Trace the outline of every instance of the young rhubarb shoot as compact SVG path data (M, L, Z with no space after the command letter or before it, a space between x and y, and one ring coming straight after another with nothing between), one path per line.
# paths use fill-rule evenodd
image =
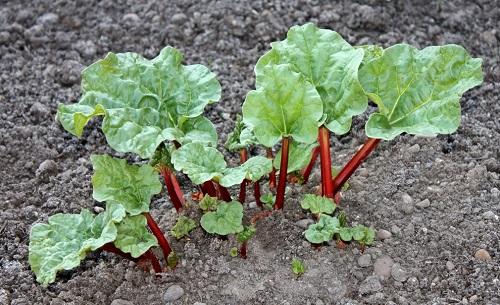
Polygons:
M292 272L293 272L296 277L297 278L298 278L304 274L306 270L306 269L304 264L300 259L294 258L291 263Z
M239 202L233 201L228 203L224 202L219 204L216 211L210 212L205 213L202 217L200 223L203 229L207 232L212 234L216 234L224 236L231 234L235 234L240 232L244 230L242 223L243 213L243 207Z
M175 225L172 227L171 232L172 236L173 236L177 239L184 238L182 237L186 236L193 230L197 227L197 222L194 220L188 217L182 215L178 217L178 218Z
M256 231L256 230L255 226L252 225L248 226L244 226L244 230L236 234L236 238L239 243L241 244L239 253L241 258L246 259L247 257L247 245L249 240L255 235Z
M321 214L318 223L311 224L308 229L304 232L305 238L310 242L314 244L322 244L329 241L333 238L334 234L338 233L340 227L339 220L335 217L330 216L325 214Z
M202 199L199 204L200 209L204 212L215 211L221 202L217 200L217 197L213 197L208 195L205 195Z
M308 144L313 143L317 137L317 126L322 115L323 109L320 96L312 84L308 82L306 78L292 70L290 65L268 65L261 68L256 75L256 89L248 93L242 107L243 113L243 120L248 126L253 126L253 130L258 142L267 147L273 147L278 141L282 140L281 160L275 208L279 210L283 208L287 175L288 157L288 152L290 141Z
M306 210L310 210L312 213L317 215L322 214L333 214L336 208L336 206L330 198L319 196L311 194L306 194L301 202L301 207Z

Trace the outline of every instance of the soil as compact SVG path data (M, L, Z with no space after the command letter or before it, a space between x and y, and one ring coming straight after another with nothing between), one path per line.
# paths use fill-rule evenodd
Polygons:
M3 163L0 169L0 304L101 304L126 305L167 304L172 292L180 296L173 304L500 304L500 236L499 232L500 198L500 92L499 39L500 8L496 0L416 1L315 1L311 0L197 1L137 1L127 0L45 1L2 1L0 11L0 156ZM198 227L189 239L171 242L183 259L176 270L157 277L114 255L95 253L74 270L60 273L55 283L45 289L36 283L27 263L29 230L32 225L57 212L76 213L82 208L93 209L90 180L92 170L89 160L90 153L109 153L122 157L106 145L97 120L88 125L82 138L78 139L65 132L54 119L58 102L70 103L78 101L81 69L110 52L135 51L152 58L167 44L184 51L186 63L203 63L216 72L223 88L223 100L207 108L207 114L216 125L223 143L247 91L254 87L253 66L272 41L284 38L288 27L309 21L336 30L352 44L380 44L388 46L398 42L406 42L420 47L450 43L462 44L475 56L484 59L485 83L462 97L462 125L455 134L433 138L420 138L406 135L390 142L383 142L354 176L341 204L352 224L360 223L376 228L380 239L363 253L352 243L342 250L331 244L316 251L302 237L301 220L311 218L298 206L298 199L320 182L317 168L309 185L294 187L285 204L285 210L260 222L256 237L249 242L248 259L231 258L228 251L236 242L208 236ZM334 164L343 164L365 139L363 127L367 115L355 119L350 135L332 140ZM152 201L152 213L166 231L177 216L163 193ZM294 256L304 261L307 271L297 280L292 273L290 264ZM474 257L479 248L487 251L491 259L484 261ZM237 155L226 154L229 161L237 163ZM258 210L246 207L247 216ZM132 161L139 161L135 156L126 156Z

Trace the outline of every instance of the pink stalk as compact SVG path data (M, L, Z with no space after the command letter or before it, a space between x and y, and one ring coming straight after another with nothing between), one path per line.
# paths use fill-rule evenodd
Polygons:
M246 193L246 189L247 181L246 179L240 184L239 201L239 202L243 204L245 201ZM248 160L248 156L247 151L245 148L242 148L239 153L240 157L240 164L242 164Z
M179 185L174 173L166 166L161 166L160 172L164 179L168 194L175 208L178 213L182 210L185 202L184 197Z
M329 198L333 198L334 196L332 180L331 162L330 147L330 142L329 131L324 125L319 128L319 133L318 137L320 145L320 156L321 166L322 188L322 195Z
M171 248L168 242L163 233L156 222L154 220L150 214L151 213L143 213L147 220L148 227L149 227L152 233L156 238L158 241L159 245L162 250L165 260L166 262L171 251Z
M283 209L284 202L285 196L285 191L287 179L288 159L289 153L289 149L290 137L282 137L281 159L279 177L278 185L277 190L276 197L276 201L273 209Z
M276 188L276 171L273 165L271 173L269 175L269 187L272 189ZM274 159L272 148L267 148L266 151L266 157L272 160Z

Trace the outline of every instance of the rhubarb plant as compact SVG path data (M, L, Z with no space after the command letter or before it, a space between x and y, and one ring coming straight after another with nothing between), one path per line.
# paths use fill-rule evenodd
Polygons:
M215 211L205 213L202 217L200 223L203 229L207 232L212 234L216 234L224 236L226 235L239 233L245 229L242 224L243 214L243 207L239 202L233 201L231 202L226 202L220 203Z
M175 225L172 227L171 232L172 236L178 239L182 238L186 236L193 230L198 226L196 221L195 220L190 218L183 215L181 215L177 220Z
M236 240L240 243L240 247L239 254L241 258L246 259L247 257L247 249L248 241L255 235L256 231L256 229L254 225L250 225L248 226L244 226L242 231L236 234Z

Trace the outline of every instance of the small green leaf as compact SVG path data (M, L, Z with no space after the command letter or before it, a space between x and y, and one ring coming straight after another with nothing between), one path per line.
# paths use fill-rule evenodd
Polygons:
M218 200L217 197L212 197L208 195L204 195L204 196L200 202L199 204L200 210L201 208L204 212L211 211L215 211L221 202L221 201Z
M301 206L303 209L310 210L314 214L331 214L335 211L336 207L335 203L330 199L326 197L310 194L306 194L301 202Z
M179 259L179 257L175 251L171 251L167 258L167 266L172 269L176 267L178 263Z
M229 253L231 257L237 257L238 255L238 249L237 247L233 247L231 248Z
M156 150L151 159L149 163L154 168L158 169L162 167L166 167L172 169L173 169L173 166L171 162L171 155L174 150L175 150L175 146L172 144L168 144L162 143Z
M307 166L311 159L312 155L312 150L318 145L317 143L305 144L292 141L289 147L289 157L288 162L287 173L292 173L296 171L302 170L303 168ZM273 162L274 167L279 170L281 163L281 149L277 152Z
M260 199L261 201L264 205L264 207L270 210L273 210L274 205L275 201L275 197L273 194L269 193L267 194L261 195Z
M92 178L93 192L93 198L100 202L113 200L122 204L131 215L136 215L149 211L149 206L152 196L161 192L162 187L159 178L158 174L151 166L146 164L141 166L127 164L126 160L115 158L108 155L92 155L91 160L94 170L94 174Z
M247 148L251 145L256 144L256 140L253 134L252 130L243 123L241 115L237 115L237 119L235 125L234 130L229 134L225 144L225 148L230 151L238 151L241 149Z
M294 258L291 263L292 272L298 277L299 277L304 274L306 270L305 266L302 261L296 258Z
M229 203L221 203L217 208L216 212L209 212L204 214L201 219L201 225L205 231L209 233L213 233L221 235L226 235L238 233L244 229L242 225L243 211L242 205L238 202L233 201Z
M404 132L415 135L424 136L430 136L455 132L460 124L460 105L459 101L464 92L482 83L483 79L482 60L478 58L472 58L463 47L456 45L434 46L419 50L407 44L398 44L384 50L383 55L368 62L360 69L359 74L360 81L366 93L378 105L378 112L372 114L365 126L366 133L369 137L390 140Z
M255 226L244 226L244 230L236 234L236 239L241 243L245 242L249 240L255 235L256 231L256 230Z
M345 227L341 227L339 230L339 235L342 240L348 242L346 241L351 241L353 238L353 230L350 228Z
M371 228L366 227L362 225L358 225L352 228L353 235L353 239L359 242L360 244L365 245L370 245L373 243L375 236L375 231Z
M244 123L252 127L257 140L264 146L271 147L284 137L292 137L295 141L303 143L311 143L316 140L318 132L318 123L323 113L323 108L320 96L312 84L302 75L293 71L290 65L269 65L261 68L261 73L257 74L257 89L248 93L242 107Z
M191 231L197 227L197 222L194 220L185 216L179 216L179 217L176 222L176 224L172 227L171 231L172 235L173 236L178 239L188 235L190 231Z
M340 228L338 219L325 214L321 214L319 222L314 224L311 224L308 229L304 232L306 239L310 242L316 244L320 244L332 240L334 234L338 232Z
M146 229L147 219L142 215L137 215L135 216L130 216L123 219L123 221L117 224L118 233L114 245L123 252L130 253L132 257L136 258L148 251L151 247L158 246L157 238Z

